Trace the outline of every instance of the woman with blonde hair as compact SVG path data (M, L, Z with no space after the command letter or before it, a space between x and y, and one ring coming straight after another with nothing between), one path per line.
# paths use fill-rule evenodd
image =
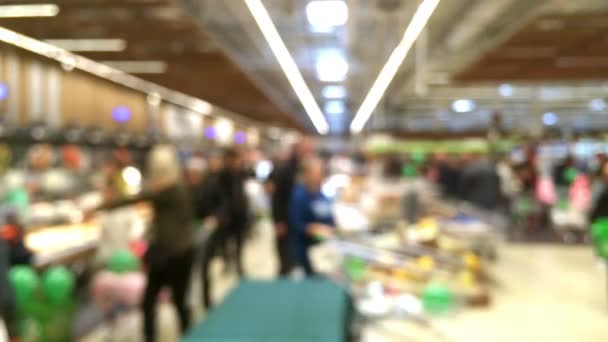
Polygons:
M147 283L142 306L144 317L144 329L145 341L154 341L156 336L155 325L155 316L156 302L158 295L164 286L169 286L172 291L172 298L178 313L182 332L186 330L190 321L189 312L186 301L186 294L193 260L194 234L192 226L193 215L190 195L181 180L181 170L176 151L170 145L157 145L150 151L147 162L147 174L144 191L136 196L106 203L98 210L112 209L141 202L148 202L152 205L154 212L154 217L148 234L149 246L145 259L147 266Z

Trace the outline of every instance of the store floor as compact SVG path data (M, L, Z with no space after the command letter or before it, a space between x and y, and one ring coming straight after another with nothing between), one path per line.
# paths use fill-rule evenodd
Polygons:
M448 317L433 320L432 328L423 327L401 320L386 320L364 330L363 339L370 342L397 341L470 341L567 342L574 341L597 342L608 341L608 300L606 296L606 279L604 269L594 260L590 248L582 246L538 245L506 245L501 247L499 262L492 268L498 286L493 290L494 301L490 309L468 309ZM271 278L276 268L271 229L266 225L261 225L253 239L248 243L245 253L245 267L250 277L265 279ZM138 341L140 328L139 314L120 322L121 328L102 327L86 338L85 342L107 341L109 331L114 334L111 341ZM175 316L169 304L161 304L159 319L161 341L177 341ZM236 284L236 276L224 273L222 265L216 261L211 267L216 278L216 295L219 300ZM199 303L199 284L196 276L193 287L192 302ZM200 319L203 314L196 304L195 316Z

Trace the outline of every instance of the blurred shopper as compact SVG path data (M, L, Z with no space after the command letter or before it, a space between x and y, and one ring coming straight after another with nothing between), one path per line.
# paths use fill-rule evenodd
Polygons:
M605 163L602 169L603 187L593 206L593 208L590 214L589 221L591 224L598 219L604 217L608 218L608 163Z
M247 196L245 190L245 180L248 176L247 172L243 169L242 158L240 151L233 149L228 149L224 151L223 168L218 177L219 195L219 210L217 215L218 223L218 230L223 232L224 236L224 244L228 262L236 265L237 272L239 276L243 276L242 252L244 239L248 229L250 221L250 208Z
M189 310L185 299L189 282L193 257L193 235L192 222L193 218L190 195L182 183L178 157L174 149L167 145L160 145L153 148L148 157L148 177L145 191L135 197L108 202L101 206L100 210L113 209L144 201L150 202L154 210L154 218L150 228L150 239L149 246L145 259L148 269L147 284L142 305L144 316L144 331L145 341L155 341L156 305L157 298L163 287L167 285L171 287L173 301L179 316L181 331L185 332L190 322Z
M203 218L211 217L217 222L216 227L204 247L201 265L202 280L203 306L208 310L212 304L211 299L212 295L211 291L210 264L213 256L221 256L227 271L232 264L235 264L238 275L243 277L244 271L242 261L242 254L245 237L250 223L250 211L244 183L247 174L243 171L241 155L237 149L225 149L221 163L221 169L208 175L203 190L206 198L204 208L201 214Z
M273 191L272 196L272 215L275 226L276 238L276 248L279 259L279 274L283 276L287 275L292 269L291 255L289 250L288 231L290 230L289 223L289 203L293 189L295 184L298 171L301 166L302 160L313 155L315 150L315 146L313 140L308 137L304 137L295 146L290 157L285 164L280 165L276 165L270 177L272 184Z
M463 172L460 187L460 191L463 199L479 207L491 210L497 209L501 201L501 195L500 180L495 168L491 162L487 157L479 155L473 155L471 159L466 166Z
M186 162L185 178L185 182L189 189L192 197L192 207L194 211L195 219L201 219L200 213L204 210L205 200L205 195L203 185L203 178L206 166L205 160L202 158L197 156L193 156Z
M8 277L9 269L9 245L2 239L0 239L0 321L7 323L6 326L10 325L14 307L13 289L10 285ZM3 336L0 333L0 339L1 341Z
M439 161L438 172L438 181L442 188L443 193L447 196L453 198L458 198L460 195L459 191L460 189L460 183L462 175L462 167L463 169L462 161L455 155L449 155L446 161Z
M566 171L576 168L575 160L572 155L568 155L564 160L557 164L553 171L552 175L554 184L557 186L565 187L571 184L566 175Z
M293 259L296 265L303 268L307 276L314 276L315 272L311 263L309 255L309 248L317 242L319 237L325 237L332 234L334 224L334 220L332 208L330 200L320 191L322 182L325 176L324 165L320 159L314 158L308 158L302 164L300 180L293 190L289 204L289 225L288 236Z

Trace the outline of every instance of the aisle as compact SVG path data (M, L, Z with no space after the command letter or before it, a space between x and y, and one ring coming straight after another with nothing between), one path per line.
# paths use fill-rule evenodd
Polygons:
M603 273L594 260L589 248L577 246L529 245L505 245L500 248L500 260L494 269L499 288L495 289L495 302L490 309L469 310L436 321L434 333L429 330L404 321L385 321L379 326L372 326L364 331L364 342L405 341L450 341L475 342L498 341L539 342L543 341L560 342L580 341L591 342L604 342L608 336L608 304L605 294ZM276 269L271 227L264 224L257 227L257 233L246 246L245 266L249 276L258 279L271 279ZM176 341L175 315L170 305L162 304L160 319L162 341ZM223 297L236 284L236 276L224 273L220 262L215 262L211 268L216 276L217 299ZM196 307L196 317L200 319L203 315L198 304L199 282L196 276L193 282L193 302ZM85 341L100 341L100 331L95 338L90 338ZM131 331L139 331L135 325Z

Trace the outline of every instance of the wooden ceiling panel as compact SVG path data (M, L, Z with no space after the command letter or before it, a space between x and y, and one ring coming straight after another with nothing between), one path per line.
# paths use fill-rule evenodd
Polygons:
M303 125L294 116L275 105L244 72L225 55L194 20L178 6L175 0L61 0L53 2L60 6L61 10L58 16L43 18L22 18L0 19L0 25L38 39L99 38L124 38L127 42L127 48L120 52L94 52L80 53L86 57L99 61L114 60L162 60L168 63L167 73L159 74L136 75L151 81L206 100L216 105L257 120L280 126L303 129ZM26 0L12 3L35 3L38 1Z
M530 23L518 32L455 77L456 81L470 82L475 81L484 81L499 82L504 80L523 81L604 79L608 77L608 13L594 13L592 14L560 15L549 15L540 17Z

